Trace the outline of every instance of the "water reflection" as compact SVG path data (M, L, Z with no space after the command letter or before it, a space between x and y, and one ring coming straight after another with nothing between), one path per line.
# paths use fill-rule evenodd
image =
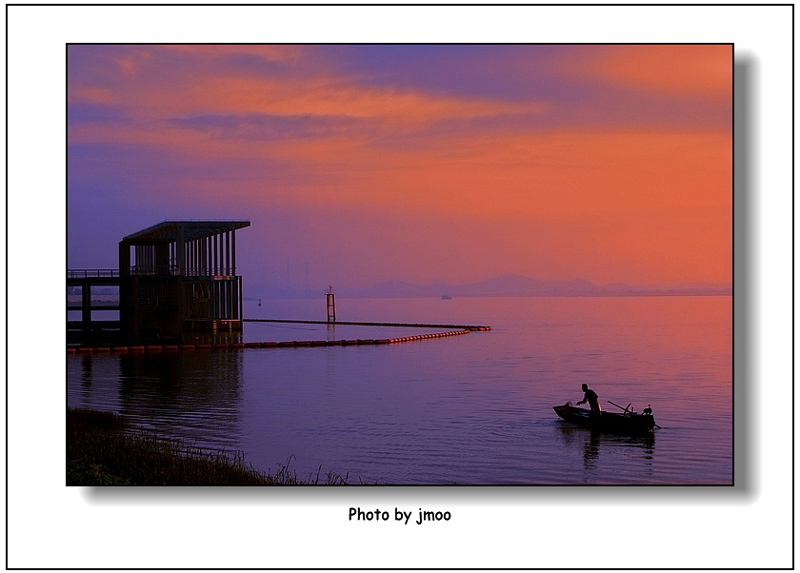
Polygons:
M730 308L728 299L661 297L628 299L494 299L439 301L360 300L348 319L423 322L492 324L494 331L419 343L316 348L207 350L136 354L72 355L67 358L68 405L118 411L140 423L214 447L242 450L255 467L266 472L294 453L298 474L308 475L319 467L387 483L729 484L732 480ZM550 404L566 398L584 381L597 385L607 397L623 396L640 407L652 402L662 429L653 437L632 438L599 434L558 422ZM385 338L420 333L397 328L287 324L246 323L243 341Z
M655 445L655 434L651 433L638 436L628 436L606 433L572 426L559 420L556 424L566 451L580 453L585 479L596 477L601 472L603 463L612 463L619 468L619 482L625 482L625 461L635 461L637 466L637 480L641 479L642 475L653 476L652 463L654 459Z
M145 428L161 430L182 438L224 448L237 448L242 434L241 411L243 353L239 351L198 351L191 352L135 353L102 357L80 357L80 389L77 395L69 396L69 405L90 407L118 412Z

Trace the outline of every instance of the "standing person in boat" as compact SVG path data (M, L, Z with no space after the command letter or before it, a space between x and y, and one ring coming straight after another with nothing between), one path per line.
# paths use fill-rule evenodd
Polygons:
M602 411L598 399L598 395L584 383L581 388L584 393L584 397L582 401L577 402L577 406L588 402L591 408L592 414L598 414Z

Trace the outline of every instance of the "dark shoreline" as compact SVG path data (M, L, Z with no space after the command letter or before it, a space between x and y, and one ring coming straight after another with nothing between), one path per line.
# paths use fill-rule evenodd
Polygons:
M134 427L123 417L115 413L81 408L68 408L66 419L66 486L255 486L278 485L346 485L349 476L344 477L331 473L321 475L319 470L307 480L301 480L289 468L289 462L274 474L270 475L259 472L246 463L242 452L214 451L196 447L179 440Z

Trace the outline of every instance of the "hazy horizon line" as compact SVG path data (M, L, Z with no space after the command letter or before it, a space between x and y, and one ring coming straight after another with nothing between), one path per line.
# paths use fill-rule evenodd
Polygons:
M332 288L335 293L346 296L384 298L405 298L441 296L604 296L669 295L731 295L733 290L732 284L703 282L668 284L642 284L610 283L599 285L586 278L558 279L541 279L506 273L484 280L458 283L439 281L417 283L400 279L381 281L365 286L346 285ZM289 295L304 298L323 293L333 285L310 287L305 285L268 283L261 282L245 288L248 297L281 296Z

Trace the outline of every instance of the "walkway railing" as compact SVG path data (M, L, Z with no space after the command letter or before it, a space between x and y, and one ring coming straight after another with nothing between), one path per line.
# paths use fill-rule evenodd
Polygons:
M108 278L119 277L119 269L69 269L67 272L67 278L70 279L93 278Z
M440 328L455 329L469 331L488 331L492 330L491 326L486 325L440 324L414 323L399 323L365 322L341 321L330 323L325 321L303 320L267 319L241 319L245 322L278 323L313 324L327 324L338 325L361 326L398 327L429 328Z

